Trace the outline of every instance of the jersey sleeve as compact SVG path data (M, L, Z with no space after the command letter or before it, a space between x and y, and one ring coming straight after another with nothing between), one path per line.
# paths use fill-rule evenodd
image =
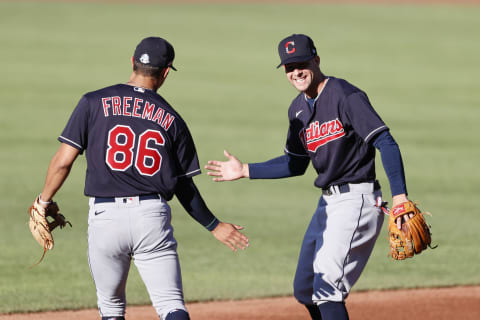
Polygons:
M303 125L299 119L295 118L290 120L290 123L287 135L287 139L285 148L285 152L292 156L303 157L309 157L306 151L304 134Z
M372 106L366 94L362 90L349 95L345 100L343 111L346 119L353 128L356 133L366 142L368 142L379 133L385 130L388 130L388 128Z
M401 194L407 194L406 182L402 158L398 145L394 139L388 131L383 131L372 140L373 145L380 151L384 169L389 180L391 191L391 195L393 196Z
M202 225L208 230L211 231L216 228L220 221L218 220L208 208L199 191L191 178L187 178L183 179L180 179L176 187L175 193L178 199L182 205L189 215Z
M88 99L84 96L83 96L72 113L68 122L66 126L61 134L58 138L59 142L65 143L79 150L81 155L87 147L88 137L88 128L89 106Z
M248 164L249 170L249 175L250 179L273 179L297 176L304 174L307 168L311 158L305 157L301 157L293 156L287 153L282 156L272 159L262 163L254 163Z
M186 125L179 133L176 140L176 148L175 148L178 166L178 178L187 177L192 177L197 175L201 173L198 157L194 143L193 139Z

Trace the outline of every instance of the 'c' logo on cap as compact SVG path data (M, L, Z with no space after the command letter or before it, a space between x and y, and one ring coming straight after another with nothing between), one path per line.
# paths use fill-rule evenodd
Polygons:
M296 50L297 49L293 46L295 45L294 41L290 41L286 43L285 44L286 53L288 54L291 54L295 52Z

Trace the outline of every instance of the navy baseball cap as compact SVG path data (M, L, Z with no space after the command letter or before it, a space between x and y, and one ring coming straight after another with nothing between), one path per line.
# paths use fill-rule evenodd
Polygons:
M169 42L162 38L158 37L147 37L140 42L137 46L134 53L134 58L137 62L154 67L163 68L169 67L176 71L177 69L172 65L175 55L174 48Z
M317 54L317 52L313 42L311 38L306 35L302 34L294 34L287 37L280 42L278 46L278 51L281 61L281 63L276 67L278 68L283 65L290 63L307 61L314 58Z

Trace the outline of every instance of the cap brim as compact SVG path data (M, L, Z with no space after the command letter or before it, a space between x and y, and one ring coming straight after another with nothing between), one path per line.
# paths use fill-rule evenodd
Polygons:
M177 69L172 65L173 66L168 66L175 71L177 71Z
M299 62L303 62L308 61L314 58L317 55L310 55L308 56L303 56L293 57L285 60L280 63L277 67L278 68L282 66L283 65L290 63Z

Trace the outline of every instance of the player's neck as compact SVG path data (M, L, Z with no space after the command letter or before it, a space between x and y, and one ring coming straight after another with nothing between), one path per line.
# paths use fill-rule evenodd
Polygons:
M147 77L137 74L133 72L127 84L132 86L145 88L154 91L155 93L158 89L163 83L163 79L157 78Z
M317 97L323 89L324 85L325 87L326 80L327 78L322 74L324 73L320 73L320 76L317 81L310 86L304 93L305 93L307 97L312 99Z

